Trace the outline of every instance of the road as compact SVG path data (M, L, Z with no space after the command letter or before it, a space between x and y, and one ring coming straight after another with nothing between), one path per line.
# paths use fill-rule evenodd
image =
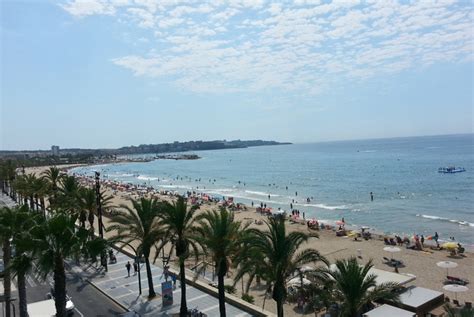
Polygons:
M78 275L70 272L66 272L67 282L67 293L71 298L76 308L74 311L74 316L84 317L105 316L117 316L125 312L127 312L100 292L93 286L86 282L81 280ZM46 281L42 281L31 274L27 278L27 296L28 304L46 299L46 294L50 291L52 283L52 278L48 276ZM16 290L12 296L18 297ZM15 302L16 309L18 309L18 301ZM18 311L16 316L19 316Z

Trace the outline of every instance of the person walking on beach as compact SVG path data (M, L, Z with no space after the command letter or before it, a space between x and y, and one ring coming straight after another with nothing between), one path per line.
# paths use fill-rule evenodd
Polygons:
M126 267L128 276L126 277L130 277L130 275L131 265L129 261L128 261L126 265L125 264Z

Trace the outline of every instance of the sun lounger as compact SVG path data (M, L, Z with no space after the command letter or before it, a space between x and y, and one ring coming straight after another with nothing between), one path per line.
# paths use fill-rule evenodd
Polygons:
M470 282L466 279L464 279L452 276L447 276L446 281L449 283L454 284L465 285L469 283Z

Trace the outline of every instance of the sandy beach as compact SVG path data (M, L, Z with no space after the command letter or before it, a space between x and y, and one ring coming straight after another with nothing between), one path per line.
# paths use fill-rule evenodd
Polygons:
M399 269L399 273L406 273L416 275L416 280L408 284L427 288L445 293L447 297L454 298L454 294L447 292L442 289L446 274L446 270L437 266L436 262L449 260L457 263L458 267L450 270L450 275L466 279L474 278L474 254L468 251L462 256L450 256L448 251L435 251L425 248L422 252L401 247L402 251L394 254L395 258L403 261L405 266ZM337 237L335 231L326 229L315 231L309 229L304 222L298 223L288 223L287 227L289 231L318 232L319 239L313 238L303 247L315 248L332 263L336 260L361 255L360 264L372 260L375 268L393 272L394 269L383 263L383 257L388 257L392 255L382 250L385 246L382 237L376 236L369 240L356 241L347 237ZM119 190L116 185L111 186L110 181L105 181L101 187L107 191L107 195L113 195L112 204L117 207L122 204L129 204L129 198L138 198L139 194L150 197L150 193L143 189L139 192L132 190ZM265 225L257 225L256 221L265 220L266 216L260 214L253 208L246 205L247 211L235 211L236 219L245 222L250 222L252 227L265 228ZM253 285L250 292L255 298L255 305L262 307L264 297L263 292L263 287L258 288ZM457 298L461 303L466 301L470 302L474 301L474 292L468 283L469 291L462 293L458 293ZM290 316L302 315L299 311L295 310L295 305L285 304L285 315ZM271 312L276 312L276 306L272 298L266 298L265 309ZM206 202L201 206L200 211L219 208L216 203ZM37 167L27 169L27 173L41 174L48 167ZM171 195L152 193L155 197L165 200L174 199ZM241 282L236 284L237 296L241 296ZM104 223L106 228L111 221L105 216ZM232 284L232 273L229 278L226 284ZM75 166L59 166L65 169ZM82 178L83 185L88 181ZM350 219L345 220L350 226Z

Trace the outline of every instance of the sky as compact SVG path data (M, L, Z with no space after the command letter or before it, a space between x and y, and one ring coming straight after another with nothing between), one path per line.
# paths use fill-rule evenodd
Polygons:
M301 0L277 2L258 0L201 1L161 0L1 0L0 38L1 52L0 70L1 74L0 150L47 149L54 144L64 148L112 148L121 146L191 140L240 139L259 139L300 142L468 133L472 133L474 124L473 108L474 6L473 1L372 1Z

